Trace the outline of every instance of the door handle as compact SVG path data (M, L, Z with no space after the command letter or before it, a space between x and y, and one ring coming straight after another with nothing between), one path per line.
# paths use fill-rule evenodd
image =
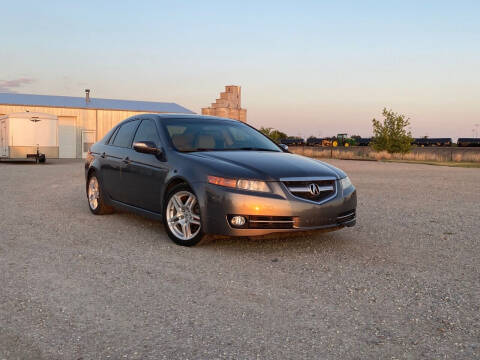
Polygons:
M130 162L130 160L128 156L126 157L121 161L125 164L129 164Z
M106 154L104 151L103 154L102 152L100 156L102 157L100 158L105 158Z

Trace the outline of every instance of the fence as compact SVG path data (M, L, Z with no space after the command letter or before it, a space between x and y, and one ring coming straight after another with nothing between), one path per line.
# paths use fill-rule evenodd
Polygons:
M455 162L480 162L480 147L476 148L469 148L447 147L449 148L435 147L413 148L409 153L403 154L389 154L387 151L377 152L369 147L356 146L348 147L337 147L335 148L329 147L292 146L288 149L293 153L314 158L358 159L359 160L369 159L374 160L399 160L422 161Z

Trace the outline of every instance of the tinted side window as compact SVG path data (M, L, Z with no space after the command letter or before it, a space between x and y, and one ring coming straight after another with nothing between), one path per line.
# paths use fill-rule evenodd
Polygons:
M139 127L137 131L133 142L146 141L150 141L154 143L158 146L160 143L155 123L153 120L143 120Z
M121 126L117 132L117 133L113 142L113 145L116 146L121 147L128 148L131 146L134 133L135 130L139 122L138 120L134 121L131 121Z

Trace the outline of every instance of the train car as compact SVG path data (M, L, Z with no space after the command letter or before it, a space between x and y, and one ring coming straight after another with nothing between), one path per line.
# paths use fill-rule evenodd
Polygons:
M311 137L307 139L306 144L308 146L322 146L323 142L324 139L322 138Z
M281 143L288 146L301 146L305 145L305 140L302 138L287 138L285 139L281 139L280 142Z
M480 147L480 138L458 138L457 145L460 147Z
M452 139L450 138L415 138L412 144L421 147L435 147L437 146L448 147L452 145Z
M356 145L359 146L369 146L372 139L373 138L357 138L356 141Z

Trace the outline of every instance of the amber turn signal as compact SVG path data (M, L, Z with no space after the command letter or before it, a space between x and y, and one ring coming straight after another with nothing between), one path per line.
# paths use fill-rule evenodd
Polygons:
M213 176L208 176L208 182L212 184L228 187L235 188L237 185L237 180L235 179L231 179Z

